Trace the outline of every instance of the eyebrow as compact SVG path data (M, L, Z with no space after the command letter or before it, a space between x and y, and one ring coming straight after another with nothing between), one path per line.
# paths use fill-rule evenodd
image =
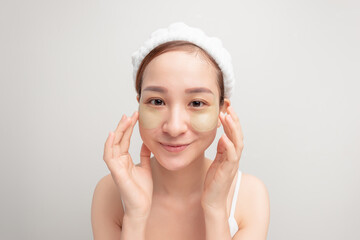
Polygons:
M198 88L193 88L187 89L186 88L185 93L191 94L192 93L209 93L214 95L214 94L211 90L207 88L200 87Z
M167 93L168 91L166 88L158 86L150 86L146 87L143 91L151 91L163 93Z
M199 88L190 88L185 90L185 93L189 94L198 93L209 93L213 95L215 94L210 90L210 89L202 87L197 87ZM169 91L165 88L160 86L148 86L142 91L151 91L163 93L167 93Z

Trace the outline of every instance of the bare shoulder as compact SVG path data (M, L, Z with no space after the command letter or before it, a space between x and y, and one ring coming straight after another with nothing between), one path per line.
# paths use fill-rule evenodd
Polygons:
M113 180L111 175L109 174L99 180L95 188L92 201L91 212L91 219L94 235L96 231L97 232L103 232L106 228L103 226L109 225L113 228L120 228L122 224L122 217L124 213L121 200L121 197L116 185Z
M268 191L266 186L262 180L255 176L250 174L244 173L242 173L240 190L247 193L247 197L250 198L262 199L268 197Z
M270 209L269 194L266 186L262 180L255 176L250 174L242 173L240 189L239 190L238 200L236 204L236 208L235 217L239 225L239 229L251 226L258 226L264 228L263 231L267 231L268 223L269 225Z

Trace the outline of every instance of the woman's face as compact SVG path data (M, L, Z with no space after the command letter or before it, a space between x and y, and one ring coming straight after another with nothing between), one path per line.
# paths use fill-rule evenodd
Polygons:
M144 72L141 90L141 97L139 100L139 128L142 139L145 144L151 151L154 155L159 163L166 169L173 170L181 169L200 157L203 157L204 152L209 146L215 138L217 127L221 124L218 118L219 114L219 93L217 81L217 76L214 67L200 56L196 54L182 51L170 51L155 58L148 64Z

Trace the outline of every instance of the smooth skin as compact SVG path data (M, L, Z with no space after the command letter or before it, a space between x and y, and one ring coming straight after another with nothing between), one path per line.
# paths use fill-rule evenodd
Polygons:
M207 95L202 93L195 96L183 94L191 86L206 86L219 98L214 72L209 71L210 65L195 55L179 51L162 54L148 65L144 75L143 88L150 86L164 86L168 93L150 92L148 96L163 100L164 105L154 106L169 115L159 128L148 130L140 128L140 133L144 142L140 154L140 164L135 166L128 151L133 128L140 117L137 111L131 117L123 116L114 132L110 132L104 148L104 160L111 173L100 180L95 189L92 206L92 222L94 239L139 239L156 240L169 239L215 239L231 239L227 220L229 213L237 175L237 171L243 147L243 135L239 119L227 99L218 117L218 126L222 125L225 133L218 142L216 156L213 161L204 157L204 151L212 142L216 133L216 128L208 132L200 133L191 128L190 113L197 110L192 101L202 99L207 100ZM266 239L269 222L269 198L267 190L262 181L251 175L243 173L234 216L240 228L232 239ZM185 150L179 153L167 152L161 145L165 143L185 143L189 144ZM191 104L183 104L183 99L191 99ZM138 101L146 100L146 93ZM155 157L150 158L152 151Z
M200 111L193 112L191 115L190 120L191 125L196 131L201 132L205 132L209 131L213 129L217 126L218 122L218 117L219 107L215 105L206 108ZM159 126L167 116L157 109L152 107L146 106L146 104L140 103L139 106L139 123L143 128L148 129L153 129Z

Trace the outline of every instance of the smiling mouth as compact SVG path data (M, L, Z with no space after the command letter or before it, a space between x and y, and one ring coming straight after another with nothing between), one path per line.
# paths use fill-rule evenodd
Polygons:
M187 147L189 144L173 145L166 144L160 143L164 149L170 152L180 152L187 148Z

